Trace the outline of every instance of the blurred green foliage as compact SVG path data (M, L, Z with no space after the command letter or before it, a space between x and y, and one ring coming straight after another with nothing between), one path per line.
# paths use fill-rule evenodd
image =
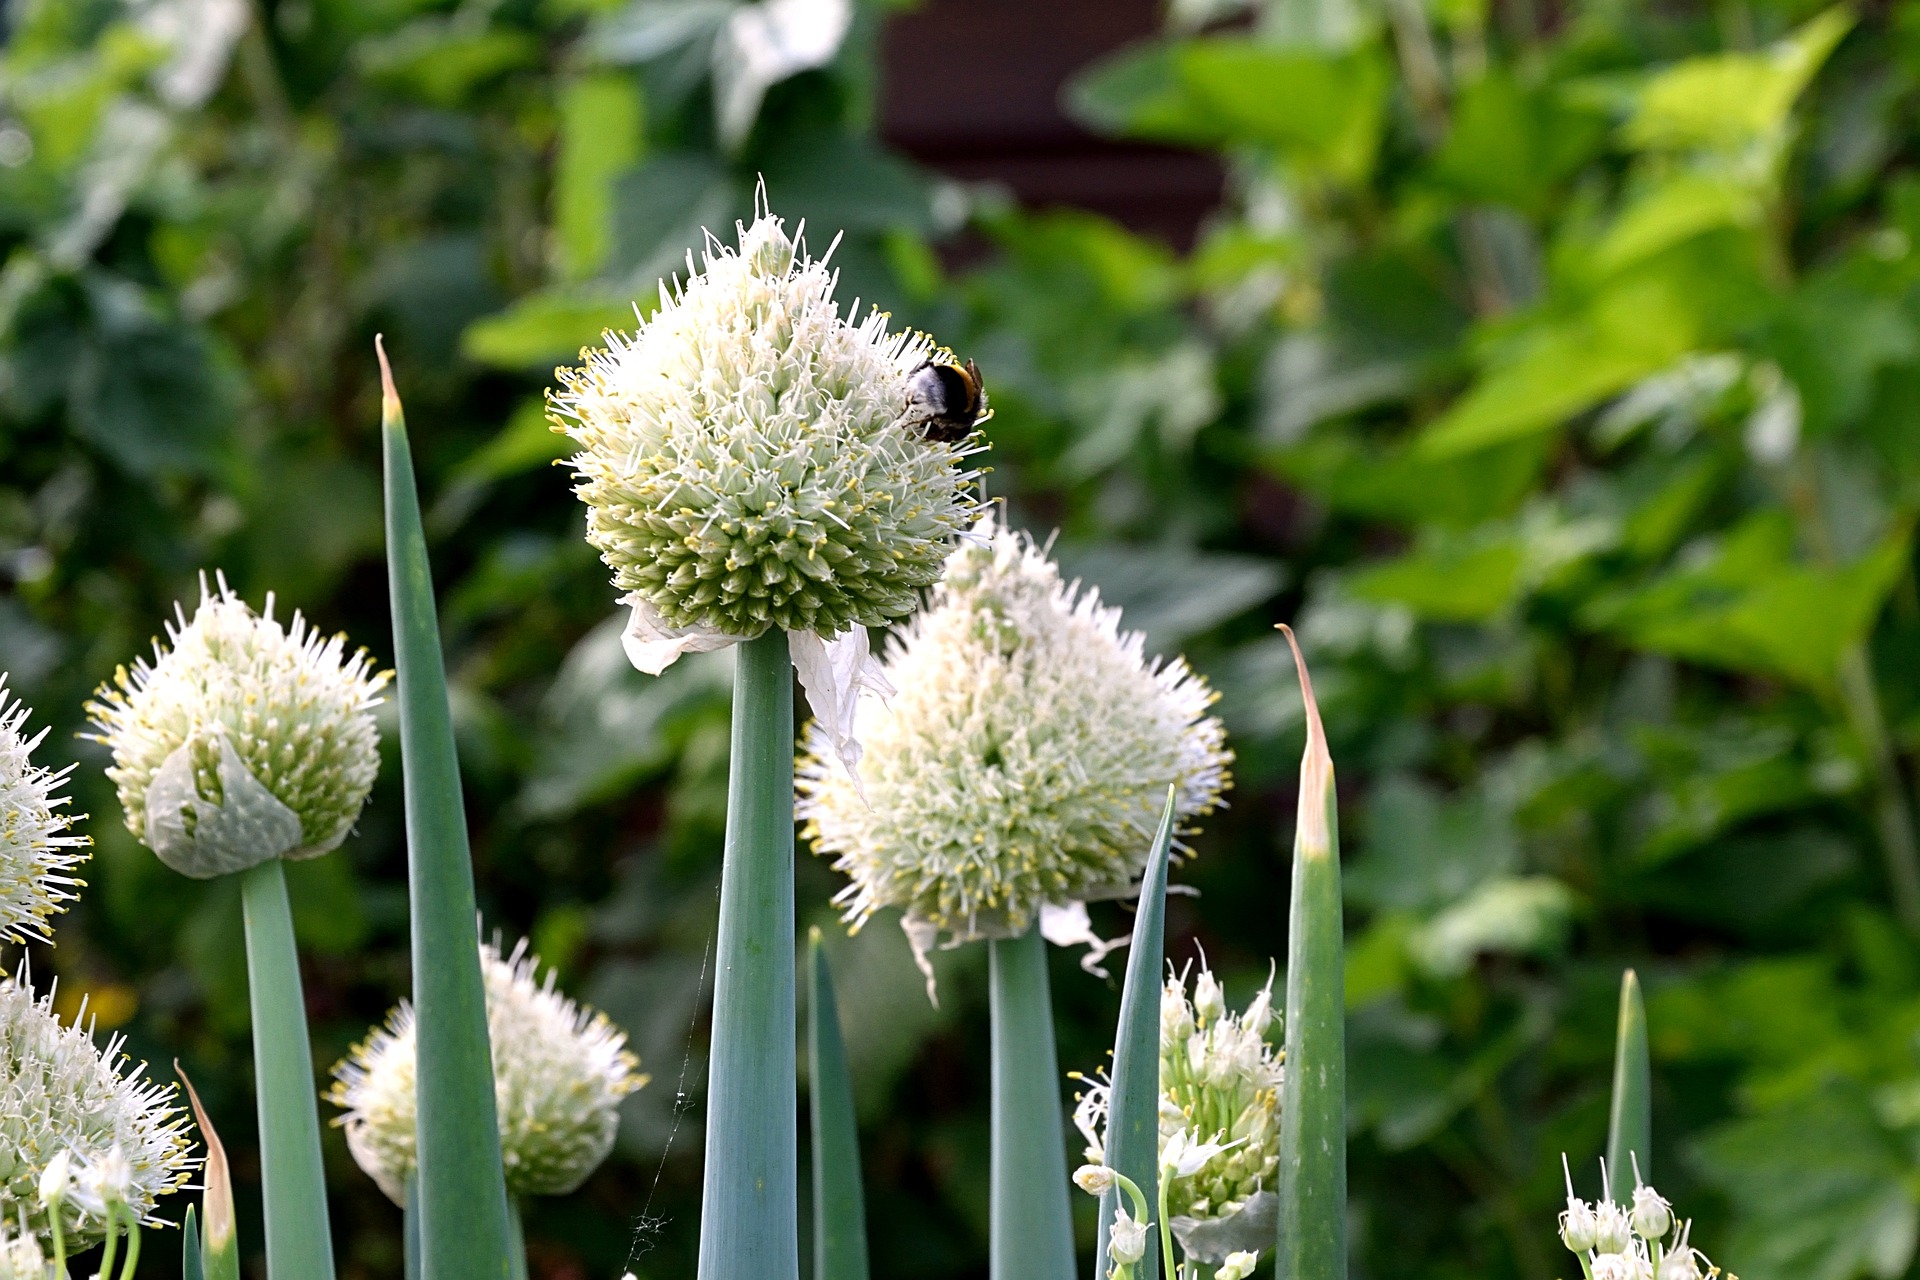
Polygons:
M567 985L627 1027L656 1082L629 1103L617 1157L580 1195L529 1214L537 1277L683 1276L695 1241L704 1001L724 801L728 662L689 658L657 681L632 673L540 405L550 366L655 300L655 281L750 208L754 181L836 255L843 286L981 361L993 397L989 489L1168 652L1183 648L1215 682L1241 758L1234 806L1201 837L1168 920L1171 957L1203 945L1243 998L1281 952L1300 706L1275 620L1295 620L1321 689L1348 829L1354 1271L1372 1277L1551 1280L1569 1267L1552 1234L1562 1150L1587 1169L1603 1146L1618 971L1635 964L1648 986L1660 1187L1701 1219L1694 1239L1747 1280L1913 1276L1920 1214L1920 910L1912 805L1920 768L1920 617L1911 535L1920 494L1920 189L1914 181L1920 7L1828 9L1800 1L1179 0L1166 33L1086 71L1067 98L1092 128L1219 154L1228 194L1188 252L1074 210L1026 211L919 171L874 141L875 39L886 5L854 8L844 39L780 60L732 0L14 0L0 74L0 663L70 748L98 847L88 894L35 965L153 1061L190 1067L238 1159L245 1247L259 1250L237 889L172 877L122 831L96 747L72 741L82 699L215 567L391 657L380 552L372 333L386 331L408 400L428 503L487 927L531 935ZM930 1009L896 930L832 940L863 1131L878 1275L979 1275L987 1220L984 994L978 948L941 956L943 1007ZM394 768L343 852L289 868L322 1069L403 992L408 968ZM398 1218L329 1136L344 1275L398 1275ZM1062 1065L1099 1065L1118 992L1055 957ZM835 877L803 858L802 913L826 924ZM963 225L989 252L955 273L937 251ZM835 4L791 4L818 35Z

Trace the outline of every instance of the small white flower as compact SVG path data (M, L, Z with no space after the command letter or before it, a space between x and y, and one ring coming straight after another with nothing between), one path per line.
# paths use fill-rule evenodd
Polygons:
M1215 696L1183 661L1150 662L1140 635L1121 632L1119 610L1101 607L1097 593L1065 582L1040 548L986 516L954 552L929 606L889 640L884 665L887 682L900 691L888 701L866 695L858 708L865 796L834 762L837 747L815 727L799 772L799 813L814 849L851 878L838 900L855 929L882 908L898 908L918 954L934 944L1023 935L1051 907L1135 894L1170 784L1181 820L1211 812L1227 782L1224 728L1206 713Z
M1594 1256L1591 1265L1593 1280L1637 1280L1632 1260L1625 1255L1617 1253L1605 1253Z
M1196 1019L1205 1022L1217 1021L1224 1015L1225 1009L1224 999L1218 985L1210 971L1203 967L1196 979L1192 1005Z
M1245 1280L1253 1274L1258 1262L1258 1251L1238 1251L1228 1255L1223 1266L1214 1273L1214 1280Z
M1081 1166L1074 1173L1073 1180L1078 1187L1089 1194L1100 1195L1115 1185L1116 1180L1113 1170L1102 1164L1089 1163Z
M1594 1208L1584 1201L1570 1196L1565 1209L1560 1217L1560 1236L1566 1247L1576 1254L1586 1253L1594 1248L1597 1239L1598 1229Z
M1183 1129L1161 1143L1161 1170L1163 1175L1173 1180L1189 1178L1200 1172L1217 1157L1232 1147L1239 1145L1239 1141L1224 1143L1213 1141L1200 1142L1191 1131Z
M9 1170L0 1182L0 1223L23 1223L30 1232L46 1236L51 1214L60 1214L67 1243L75 1252L101 1239L110 1195L148 1225L159 1222L154 1213L158 1198L184 1186L200 1163L190 1152L184 1112L176 1105L173 1086L160 1087L146 1078L144 1063L128 1067L117 1039L99 1050L83 1028L62 1025L52 1011L53 993L37 998L22 976L0 982L0 1167Z
M509 1190L518 1195L563 1195L577 1188L610 1151L618 1128L618 1102L648 1082L623 1035L603 1014L581 1007L556 991L553 971L538 981L539 964L522 943L506 959L490 944L481 948L502 1152ZM333 1071L337 1081L326 1096L346 1113L339 1118L356 1161L395 1203L404 1203L405 1184L416 1163L416 1042L413 1009L404 1003Z
M66 1280L52 1277L45 1254L37 1237L24 1230L17 1236L10 1236L4 1227L0 1227L0 1280Z
M87 859L88 837L69 833L76 816L63 812L70 799L57 793L69 776L72 765L54 771L34 764L30 756L47 735L45 729L29 738L23 732L30 711L7 693L5 673L0 673L0 937L13 942L50 941L50 917L64 909L82 883L64 873Z
M1116 1264L1127 1266L1137 1263L1144 1257L1150 1223L1143 1221L1135 1221L1125 1208L1116 1208L1112 1226L1109 1233L1109 1253Z
M1631 1238L1631 1226L1626 1214L1610 1200L1602 1200L1595 1207L1594 1248L1604 1254L1621 1254L1629 1249Z
M191 623L180 609L167 628L171 648L155 643L155 660L120 669L87 706L97 732L91 736L112 748L114 761L107 774L116 783L129 829L172 868L203 879L244 869L274 857L309 858L335 849L349 834L379 770L377 735L371 711L391 673L373 673L365 651L347 656L344 636L320 637L296 611L289 629L275 620L272 594L258 616L217 576L217 592L202 579L202 598Z
M1633 1194L1630 1218L1632 1228L1641 1238L1650 1242L1664 1239L1673 1224L1671 1205L1650 1186L1639 1185Z

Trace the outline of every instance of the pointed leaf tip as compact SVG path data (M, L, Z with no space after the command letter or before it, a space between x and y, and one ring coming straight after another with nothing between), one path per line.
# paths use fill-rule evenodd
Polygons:
M234 1237L234 1213L229 1166L224 1147L205 1110L190 1079L176 1058L173 1067L184 1086L207 1152L203 1170L204 1236L205 1248L210 1252L217 1253L228 1248Z
M1323 855L1330 851L1332 842L1328 813L1332 803L1333 767L1308 668L1291 627L1282 622L1278 628L1286 638L1294 657L1302 692L1307 735L1303 758L1299 798L1298 835L1302 850Z
M401 404L394 381L390 364L384 348L383 334L376 334L374 340L382 381L384 415L390 418L398 418L401 412Z

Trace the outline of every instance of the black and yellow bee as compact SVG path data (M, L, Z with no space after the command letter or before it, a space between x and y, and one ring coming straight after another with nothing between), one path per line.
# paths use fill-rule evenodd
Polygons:
M986 401L977 364L969 359L962 365L949 359L924 361L909 374L904 424L919 431L929 442L958 443L967 439L987 415Z

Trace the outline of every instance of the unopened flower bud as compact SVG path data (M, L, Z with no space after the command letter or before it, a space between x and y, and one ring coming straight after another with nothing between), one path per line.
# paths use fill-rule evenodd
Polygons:
M1228 1255L1223 1266L1214 1273L1214 1280L1243 1280L1252 1275L1258 1261L1258 1253L1251 1251L1239 1251Z
M1595 1247L1598 1229L1594 1208L1581 1199L1569 1197L1566 1210L1560 1216L1560 1231L1561 1239L1568 1249L1577 1254L1586 1253Z
M1145 1254L1148 1228L1150 1224L1144 1221L1136 1222L1125 1208L1117 1208L1109 1237L1109 1253L1116 1264L1128 1266L1140 1261Z
M1649 1242L1664 1239L1674 1223L1670 1204L1650 1186L1641 1185L1634 1191L1631 1212L1631 1224L1634 1232Z
M1193 1003L1196 1019L1203 1024L1217 1022L1225 1014L1225 1002L1220 987L1209 970L1203 968L1196 979Z
M42 1171L38 1183L38 1197L41 1205L51 1208L55 1207L67 1196L72 1176L70 1154L64 1149L55 1154Z
M1094 1164L1085 1164L1078 1168L1073 1175L1073 1180L1078 1187L1089 1194L1100 1195L1115 1185L1115 1173L1109 1166Z
M1626 1214L1613 1202L1604 1200L1595 1205L1595 1227L1593 1248L1604 1254L1623 1254L1628 1250L1631 1239L1631 1228Z

